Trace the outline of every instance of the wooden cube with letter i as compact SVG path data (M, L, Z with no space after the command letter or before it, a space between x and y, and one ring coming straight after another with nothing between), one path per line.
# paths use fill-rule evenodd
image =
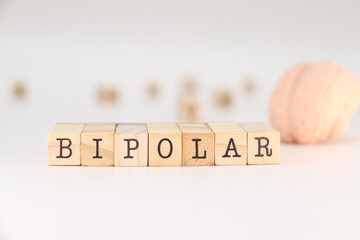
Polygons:
M107 123L101 124L91 123L86 125L83 130L82 134L81 145L81 161L83 166L114 166L114 135L116 124L111 123Z

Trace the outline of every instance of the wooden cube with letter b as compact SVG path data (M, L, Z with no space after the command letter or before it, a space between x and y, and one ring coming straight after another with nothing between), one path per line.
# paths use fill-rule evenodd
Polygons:
M148 135L146 125L138 123L140 124L118 124L116 128L115 135L115 166L148 166Z
M240 126L240 124L232 122L214 122L212 123L208 123L208 125L215 134L215 165L221 166L240 165L247 165L247 133L244 128Z
M116 124L110 123L99 124L93 123L85 126L82 133L81 148L81 161L83 166L114 166L114 135Z
M214 145L215 143L214 134L210 128L204 123L179 123L178 126L181 131L183 136L182 141L183 139L182 147L183 145L182 160L182 166L214 166L214 153L215 149Z
M179 129L175 123L148 123L147 128L149 136L149 166L181 166L182 142L182 138L181 133Z
M280 133L276 130L270 126L264 123L244 123L240 125L247 131L248 139L248 165L274 164L280 164Z
M81 155L80 151L81 143L81 134L85 124L59 123L54 126L54 127L48 135L48 165L73 165L73 166L81 164Z

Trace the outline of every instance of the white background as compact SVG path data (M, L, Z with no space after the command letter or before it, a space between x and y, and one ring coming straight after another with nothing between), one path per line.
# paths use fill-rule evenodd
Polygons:
M122 238L127 239L217 238L338 239L359 239L360 212L359 207L359 162L360 120L358 112L345 136L332 143L313 146L282 145L281 166L190 168L78 168L47 167L46 148L47 133L56 122L122 122L177 121L180 82L182 75L191 74L198 76L201 84L200 93L204 110L204 121L224 120L233 121L266 121L269 96L281 74L288 68L302 61L332 61L349 69L356 77L360 79L360 1L202 1L198 0L166 1L90 1L0 0L0 239ZM121 102L113 107L101 107L96 100L96 88L103 83L114 83L121 92ZM230 88L235 97L234 108L226 111L215 109L212 103L212 92L219 87ZM11 95L11 86L16 78L24 79L29 92L26 101L14 101ZM159 100L149 101L145 96L145 85L153 78L157 78L163 88ZM254 96L245 97L240 87L241 79L249 75L255 77L259 88Z

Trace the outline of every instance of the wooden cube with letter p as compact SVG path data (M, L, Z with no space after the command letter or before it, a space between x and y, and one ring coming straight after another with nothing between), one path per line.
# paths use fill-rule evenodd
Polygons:
M241 124L247 132L248 138L248 164L251 165L274 164L280 164L280 133L276 130L270 126L264 123L245 123Z
M58 166L66 165L70 165L75 166L81 164L81 154L80 150L81 144L81 134L85 124L59 123L54 126L54 127L48 135L48 165L60 165Z
M148 135L146 125L138 123L140 124L118 124L116 128L115 137L115 166L148 166Z
M83 166L114 166L114 135L116 124L108 123L100 124L92 123L85 126L82 133L81 148L81 161Z
M181 131L183 136L182 140L183 140L182 144L183 148L182 155L182 166L214 166L214 157L215 143L214 134L210 128L204 123L179 123L178 126Z

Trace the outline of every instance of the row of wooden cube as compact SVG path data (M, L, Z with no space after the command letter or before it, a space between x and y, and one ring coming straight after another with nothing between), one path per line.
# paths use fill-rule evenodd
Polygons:
M107 123L103 124L95 123L86 124L62 123L57 124L48 135L48 165L112 166L202 166L225 165L268 164L280 164L280 135L278 131L263 123L240 124L231 122L215 122L213 123L170 123L124 124Z

